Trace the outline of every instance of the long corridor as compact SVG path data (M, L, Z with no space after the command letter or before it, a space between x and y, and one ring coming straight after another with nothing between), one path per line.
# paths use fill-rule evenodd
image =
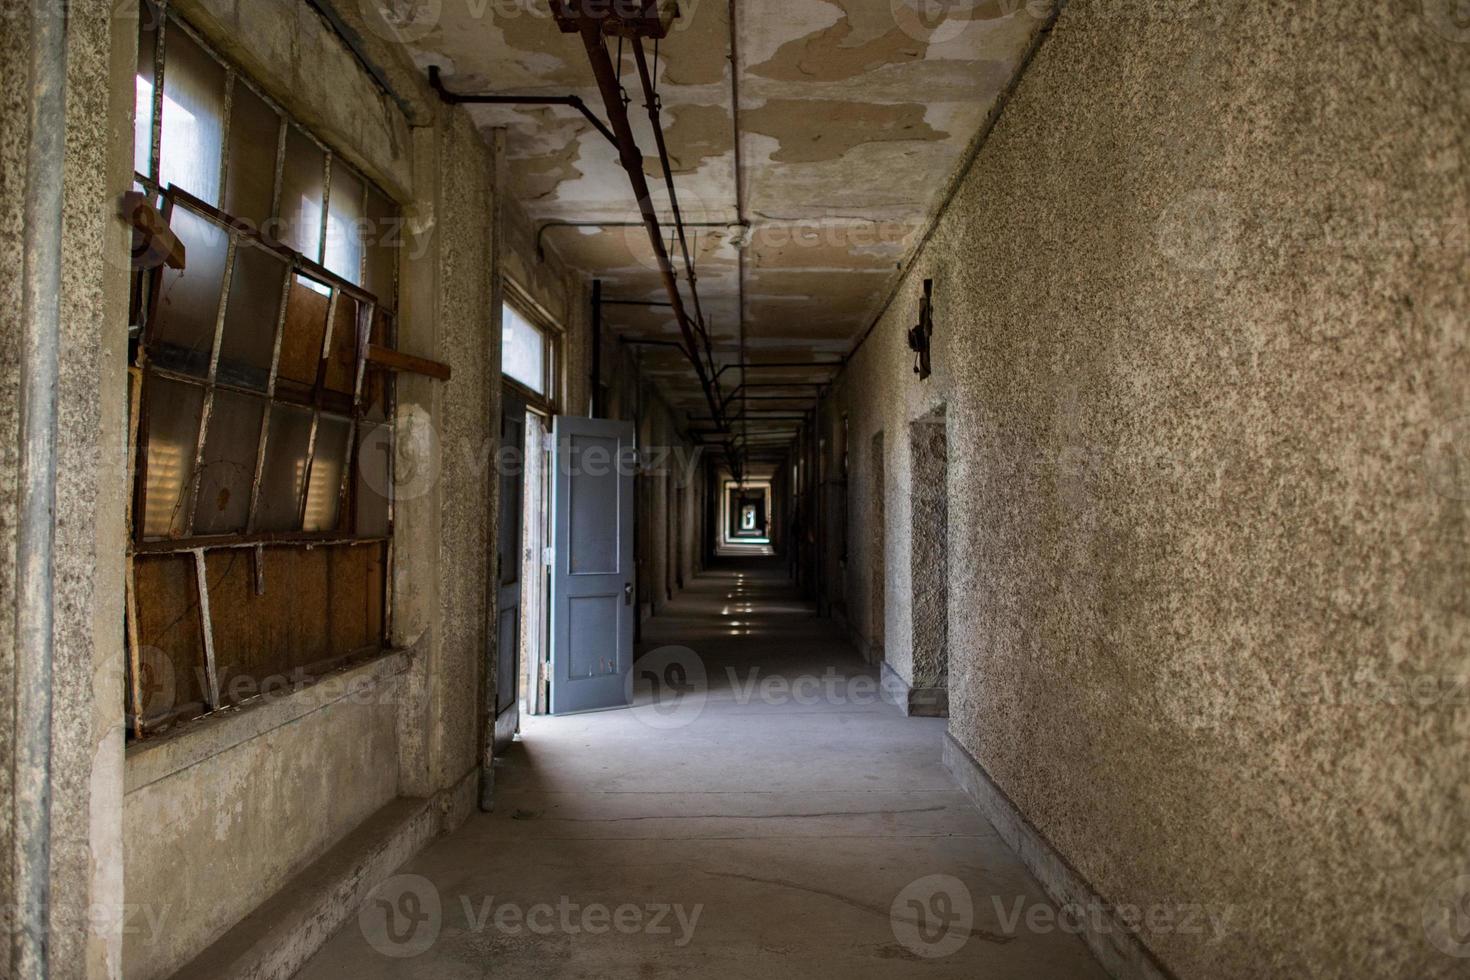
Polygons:
M1055 924L1040 889L939 764L943 720L906 718L878 697L877 673L793 592L778 561L727 562L702 576L646 628L637 674L642 680L633 709L528 720L522 738L498 769L497 807L426 850L383 887L300 975L310 980L331 978L706 977L864 977L933 976L1064 980L1105 976L1076 937Z

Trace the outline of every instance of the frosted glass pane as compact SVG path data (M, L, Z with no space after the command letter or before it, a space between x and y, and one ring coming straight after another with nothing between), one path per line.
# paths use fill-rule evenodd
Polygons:
M327 235L324 264L331 271L355 284L362 284L364 207L364 182L338 160L334 158L332 164Z
M325 155L318 145L293 125L288 128L280 205L281 228L278 240L314 261L321 261L321 226L326 162Z
M230 236L223 228L183 206L175 206L171 212L170 227L187 248L187 265L184 271L162 269L157 312L149 337L150 352L162 366L202 376L207 373L218 315Z
M393 202L370 187L368 191L366 240L367 262L365 288L375 296L382 305L390 309L396 308L396 275L398 252L403 236L403 228L399 210Z
M272 108L243 82L237 80L233 92L229 139L229 165L227 169L224 210L234 216L244 220L257 230L265 229L272 216L280 118Z
M155 63L157 32L157 13L146 3L140 6L140 30L136 82L134 167L136 173L152 177L151 165L155 92Z
M546 344L544 334L511 306L505 305L503 310L502 355L502 370L504 375L519 382L537 393L545 394L545 354Z
M304 530L316 532L335 529L338 525L341 492L351 430L351 420L323 414L318 424L317 439L306 501Z
M300 530L300 509L305 486L312 417L312 411L276 403L272 408L268 445L257 513L257 529L266 533Z
M243 532L246 527L256 464L265 402L260 398L217 389L212 407L200 474L195 533L201 535Z
M170 24L165 37L165 64L160 183L164 186L174 185L216 207L219 202L220 167L222 156L222 123L226 74L223 67L193 41L189 35L174 24Z
M280 256L249 239L243 237L238 244L226 316L218 373L219 379L229 383L263 390L267 388L288 265Z
M204 392L202 388L149 374L145 391L146 433L146 470L142 519L143 535L148 539L179 537L185 533L193 496L193 475Z
M386 536L389 529L389 515L388 496L391 492L390 456L393 449L392 430L380 413L368 415L358 430L356 457L357 533L362 536Z

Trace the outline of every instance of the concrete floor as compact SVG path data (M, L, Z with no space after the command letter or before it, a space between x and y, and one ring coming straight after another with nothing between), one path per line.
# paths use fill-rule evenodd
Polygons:
M423 852L305 967L305 980L394 978L727 977L952 977L1043 980L1106 977L1075 935L1048 924L1050 908L1038 886L939 764L943 720L907 719L877 699L877 676L809 605L795 600L778 562L745 560L707 573L646 628L642 669L652 665L676 683L683 679L661 645L692 647L700 660L680 662L691 687L701 663L708 675L708 696L698 686L661 712L645 692L635 709L526 721L523 738L498 770L498 806Z

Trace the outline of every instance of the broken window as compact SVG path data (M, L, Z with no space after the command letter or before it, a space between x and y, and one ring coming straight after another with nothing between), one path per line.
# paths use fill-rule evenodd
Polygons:
M391 584L393 375L369 360L370 348L390 351L394 343L398 213L391 199L297 124L179 20L145 0L137 78L135 182L185 247L185 267L135 270L129 381L134 486L128 563L129 733L138 738L211 711L310 680L354 658L380 653L387 644Z

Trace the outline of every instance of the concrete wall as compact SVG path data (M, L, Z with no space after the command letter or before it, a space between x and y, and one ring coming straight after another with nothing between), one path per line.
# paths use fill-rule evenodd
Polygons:
M130 933L125 944L126 974L137 978L166 977L214 941L325 850L398 795L436 800L450 828L469 811L481 755L480 690L492 681L493 609L487 604L497 485L488 472L498 432L500 344L491 287L497 268L492 243L496 210L493 155L464 113L440 105L394 52L362 34L371 56L381 58L407 107L380 90L328 24L302 0L256 0L246 5L182 0L179 11L296 116L398 198L409 223L400 270L400 348L449 363L455 374L449 383L402 375L399 385L400 448L432 475L422 486L400 486L395 551L394 644L409 653L400 675L378 678L369 692L318 705L316 689L290 696L296 710L251 706L222 733L212 721L129 751L125 817L127 898L167 915L165 931ZM207 743L207 763L194 759Z
M129 179L126 115L131 89L118 81L130 76L136 22L117 27L106 5L72 9L69 14L63 250L55 595L52 880L52 976L62 978L115 974L120 956L121 883L122 689L123 468L128 241L114 204ZM7 201L0 240L0 494L0 703L0 796L6 801L0 821L0 900L11 905L11 811L12 681L16 651L13 622L20 333L21 207L26 179L28 60L31 41L29 9L22 5L0 20L0 190ZM0 975L8 975L8 956Z
M1436 891L1464 872L1470 731L1459 690L1470 633L1466 406L1470 388L1470 158L1470 40L1441 3L1123 4L1078 1L1068 6L876 331L856 355L836 391L860 447L885 433L888 661L909 680L909 496L913 475L905 428L942 401L950 419L950 731L1043 835L1107 901L1146 907L1197 903L1228 920L1226 935L1145 927L1141 938L1180 977L1460 976L1463 966L1425 940ZM936 279L935 377L918 382L903 344L927 277ZM849 594L871 587L854 573Z

